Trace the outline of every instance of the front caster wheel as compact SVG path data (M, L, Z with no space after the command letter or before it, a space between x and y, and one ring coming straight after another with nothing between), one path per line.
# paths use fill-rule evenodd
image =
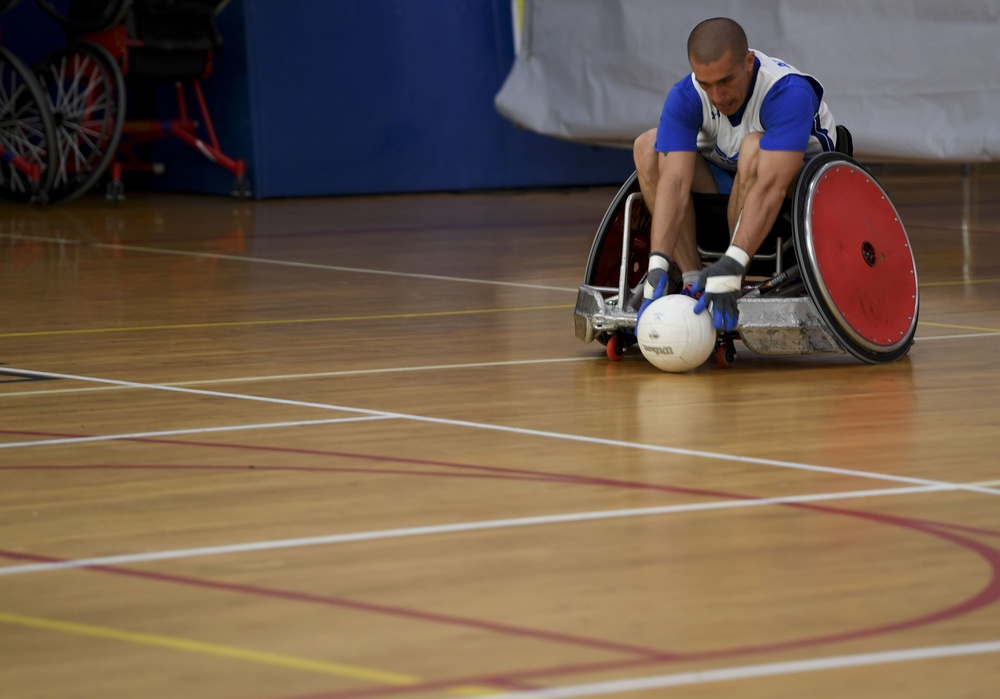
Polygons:
M715 354L718 365L725 368L731 367L735 364L737 357L734 340L732 336L727 334L718 343Z
M624 355L625 345L621 337L617 334L610 336L605 346L607 358L612 361L620 361Z

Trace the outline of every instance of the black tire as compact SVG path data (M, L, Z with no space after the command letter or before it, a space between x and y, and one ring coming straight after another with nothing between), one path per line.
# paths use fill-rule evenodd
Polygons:
M35 67L35 73L42 88L49 100L49 105L55 121L58 150L58 165L49 189L49 197L53 203L70 201L91 189L103 174L114 157L124 126L126 103L124 78L120 67L103 47L88 41L75 41L49 54Z
M15 156L37 170L37 177L7 157L0 160L0 196L13 201L23 202L44 198L55 172L58 159L55 124L48 100L31 71L7 49L0 45L0 145L8 156Z
M602 287L617 287L619 282L625 203L630 195L639 191L637 175L634 171L616 194L598 227L591 249L585 271L585 284ZM633 210L633 228L629 254L629 271L627 277L628 288L634 288L645 275L648 262L651 215L643 203Z

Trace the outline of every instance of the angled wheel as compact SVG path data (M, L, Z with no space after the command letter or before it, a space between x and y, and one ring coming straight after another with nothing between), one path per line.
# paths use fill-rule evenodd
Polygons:
M585 283L596 287L617 287L619 282L626 202L629 196L640 191L637 176L634 171L616 194L598 227L585 270ZM634 204L631 227L627 279L628 288L635 288L645 275L649 255L651 214L643 203Z
M0 196L15 201L42 200L54 175L58 155L55 146L55 123L46 98L32 72L8 50L0 46Z
M882 363L896 360L906 354L913 341L918 319L919 297L915 260L903 225L887 194L870 173L851 157L837 153L825 153L813 159L802 169L793 204L793 225L796 253L808 294L845 351L868 363Z
M58 163L49 190L50 202L68 202L88 191L104 173L114 156L123 130L125 115L125 87L121 69L104 48L88 41L75 41L46 56L35 68L36 76L49 101L49 105L55 122Z

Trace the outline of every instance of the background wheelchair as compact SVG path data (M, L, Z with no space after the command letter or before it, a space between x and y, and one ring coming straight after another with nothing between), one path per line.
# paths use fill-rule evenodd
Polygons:
M44 57L33 70L55 118L56 165L47 186L47 200L52 203L71 201L91 189L110 168L106 197L113 202L124 198L123 169L162 173L164 164L149 162L147 146L160 139L175 138L234 175L233 196L250 197L245 160L229 158L221 149L199 81L211 74L214 53L222 42L214 21L230 0L36 0L37 4L64 28L69 42ZM161 84L173 85L177 115L166 120L148 112L155 112L156 90ZM189 111L186 93L188 87L194 96L200 120Z
M847 354L870 364L893 362L906 354L912 344L918 320L919 296L915 261L905 229L886 192L869 171L854 159L850 132L838 126L838 152L826 152L808 161L799 175L794 194L750 264L739 304L740 324L734 333L719 333L716 345L716 361L727 367L736 360L736 339L752 352L765 355ZM635 172L616 195L599 226L590 254L574 312L575 332L582 341L601 341L610 359L618 359L635 340L636 311L641 301L649 250L651 216L642 199ZM695 195L697 244L704 263L717 259L728 248L727 195Z

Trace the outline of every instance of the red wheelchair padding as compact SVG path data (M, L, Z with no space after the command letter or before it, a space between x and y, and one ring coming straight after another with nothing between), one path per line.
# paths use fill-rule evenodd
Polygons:
M905 230L894 207L883 189L865 170L847 161L830 163L813 184L803 223L816 274L813 279L821 299L813 299L827 306L827 310L841 321L841 329L862 347L875 353L892 351L911 342L917 319L918 293L915 263Z

